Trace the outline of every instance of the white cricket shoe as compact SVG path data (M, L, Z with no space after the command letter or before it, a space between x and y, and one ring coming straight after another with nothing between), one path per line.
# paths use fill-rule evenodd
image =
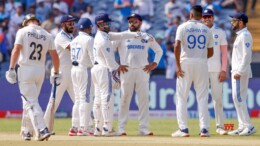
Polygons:
M204 128L202 130L201 128L200 137L210 137L210 134L208 130Z
M116 132L113 130L109 131L107 128L103 127L102 136L106 136L107 137L112 136L116 136Z
M146 129L143 129L139 131L139 135L142 136L153 136L154 134L154 133Z
M116 132L116 135L119 136L126 136L127 135L125 131L123 130L118 130L120 131Z
M235 129L237 130L230 131L229 130L228 135L235 136L240 134L238 133L240 133L244 130L242 129Z
M28 133L30 132L26 133L23 131L21 134L22 138L26 141L30 141L32 137L32 134Z
M37 139L37 141L42 141L46 140L47 141L51 135L51 133L49 132L47 127L45 128L42 130L41 130Z
M245 128L241 133L240 131L239 136L248 136L253 134L256 133L256 129L254 127L248 128L249 127Z
M218 134L223 135L227 135L227 131L226 131L222 128L217 128L216 131Z
M102 134L102 132L97 126L94 131L94 136L101 136Z
M180 130L182 129L175 131L177 132L172 133L171 136L174 137L189 137L190 136L188 130L188 128L184 129Z

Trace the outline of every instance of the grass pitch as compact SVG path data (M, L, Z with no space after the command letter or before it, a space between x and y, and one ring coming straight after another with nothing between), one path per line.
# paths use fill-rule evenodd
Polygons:
M243 146L241 145L250 146L260 146L260 119L252 119L252 121L255 126L257 130L256 134L249 136L227 136L229 135L221 136L215 133L215 120L211 118L211 127L210 129L211 137L207 138L199 138L199 119L189 119L189 129L191 137L187 138L174 138L170 136L172 132L176 131L178 128L176 119L154 119L150 120L150 130L154 132L155 136L138 136L138 120L129 120L126 130L128 136L118 137L89 137L81 136L71 137L67 136L68 130L71 126L71 119L55 119L55 124L54 128L56 135L51 137L48 142L39 142L35 141L27 142L22 140L19 135L20 129L21 119L0 119L0 146L17 146L15 145L24 146L46 145L65 146L79 146L84 145L93 146L91 145L100 146L142 146L169 146L167 145L186 146L188 145L193 146L230 146ZM238 124L236 119L232 119L230 120L225 120L225 124L234 124L236 129ZM117 126L117 121L114 124L115 129Z

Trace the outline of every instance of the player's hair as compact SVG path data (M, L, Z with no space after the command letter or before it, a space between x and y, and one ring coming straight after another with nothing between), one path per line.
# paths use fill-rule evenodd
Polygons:
M202 16L202 12L203 10L201 6L200 5L197 5L193 6L190 10L190 11L194 16L196 18L200 19Z

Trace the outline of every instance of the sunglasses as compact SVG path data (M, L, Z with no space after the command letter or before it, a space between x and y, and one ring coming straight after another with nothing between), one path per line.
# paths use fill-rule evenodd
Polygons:
M133 21L128 21L129 24L137 24L139 22L136 20L131 20Z
M233 23L237 21L242 21L238 19L232 19L231 22Z

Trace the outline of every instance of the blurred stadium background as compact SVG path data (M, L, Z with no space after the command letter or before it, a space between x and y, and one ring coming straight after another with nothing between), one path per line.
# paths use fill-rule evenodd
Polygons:
M175 107L175 78L171 79L165 79L165 73L167 62L167 56L165 55L167 50L166 44L170 42L174 44L174 39L177 26L188 18L188 10L193 3L200 4L205 8L213 8L216 14L215 20L215 24L225 30L228 39L229 61L229 65L227 73L228 77L230 77L230 66L232 49L232 45L235 37L235 33L231 31L231 25L229 15L238 12L245 12L249 17L248 27L252 34L254 39L252 63L252 67L254 78L250 80L248 95L248 106L251 117L255 118L260 117L260 48L260 21L259 17L260 3L256 3L256 5L252 7L253 0L164 0L122 0L122 2L134 1L133 6L128 10L141 14L144 18L142 30L152 34L160 44L164 50L164 54L157 69L152 73L150 87L150 116L153 118L176 118ZM2 55L2 59L0 59L0 118L21 118L22 106L18 86L8 84L5 79L4 74L8 68L10 59L10 55L17 30L21 27L21 23L25 14L30 13L34 13L40 18L43 27L55 37L60 28L59 18L64 14L71 14L77 17L88 17L92 20L99 12L107 12L115 22L112 23L113 31L124 31L127 27L127 22L120 9L115 9L115 4L117 0L0 0L0 51ZM231 89L230 78L223 83L223 103L226 118L236 118L236 114L231 95ZM46 79L43 85L39 100L43 110L45 110L49 98L51 87L49 80L49 75L51 66L50 57L46 62ZM71 117L72 102L66 93L55 117ZM192 89L189 95L189 104L188 109L190 118L198 118L196 99L194 90ZM138 114L136 95L133 97L130 108L131 110L130 117L135 118ZM117 115L120 92L118 90L115 94L116 98L115 107L115 117ZM209 97L209 111L212 118L214 117L213 103ZM153 52L149 51L149 60L153 60ZM170 5L169 1L174 1ZM169 10L166 5L169 5ZM75 35L78 33L75 30Z

